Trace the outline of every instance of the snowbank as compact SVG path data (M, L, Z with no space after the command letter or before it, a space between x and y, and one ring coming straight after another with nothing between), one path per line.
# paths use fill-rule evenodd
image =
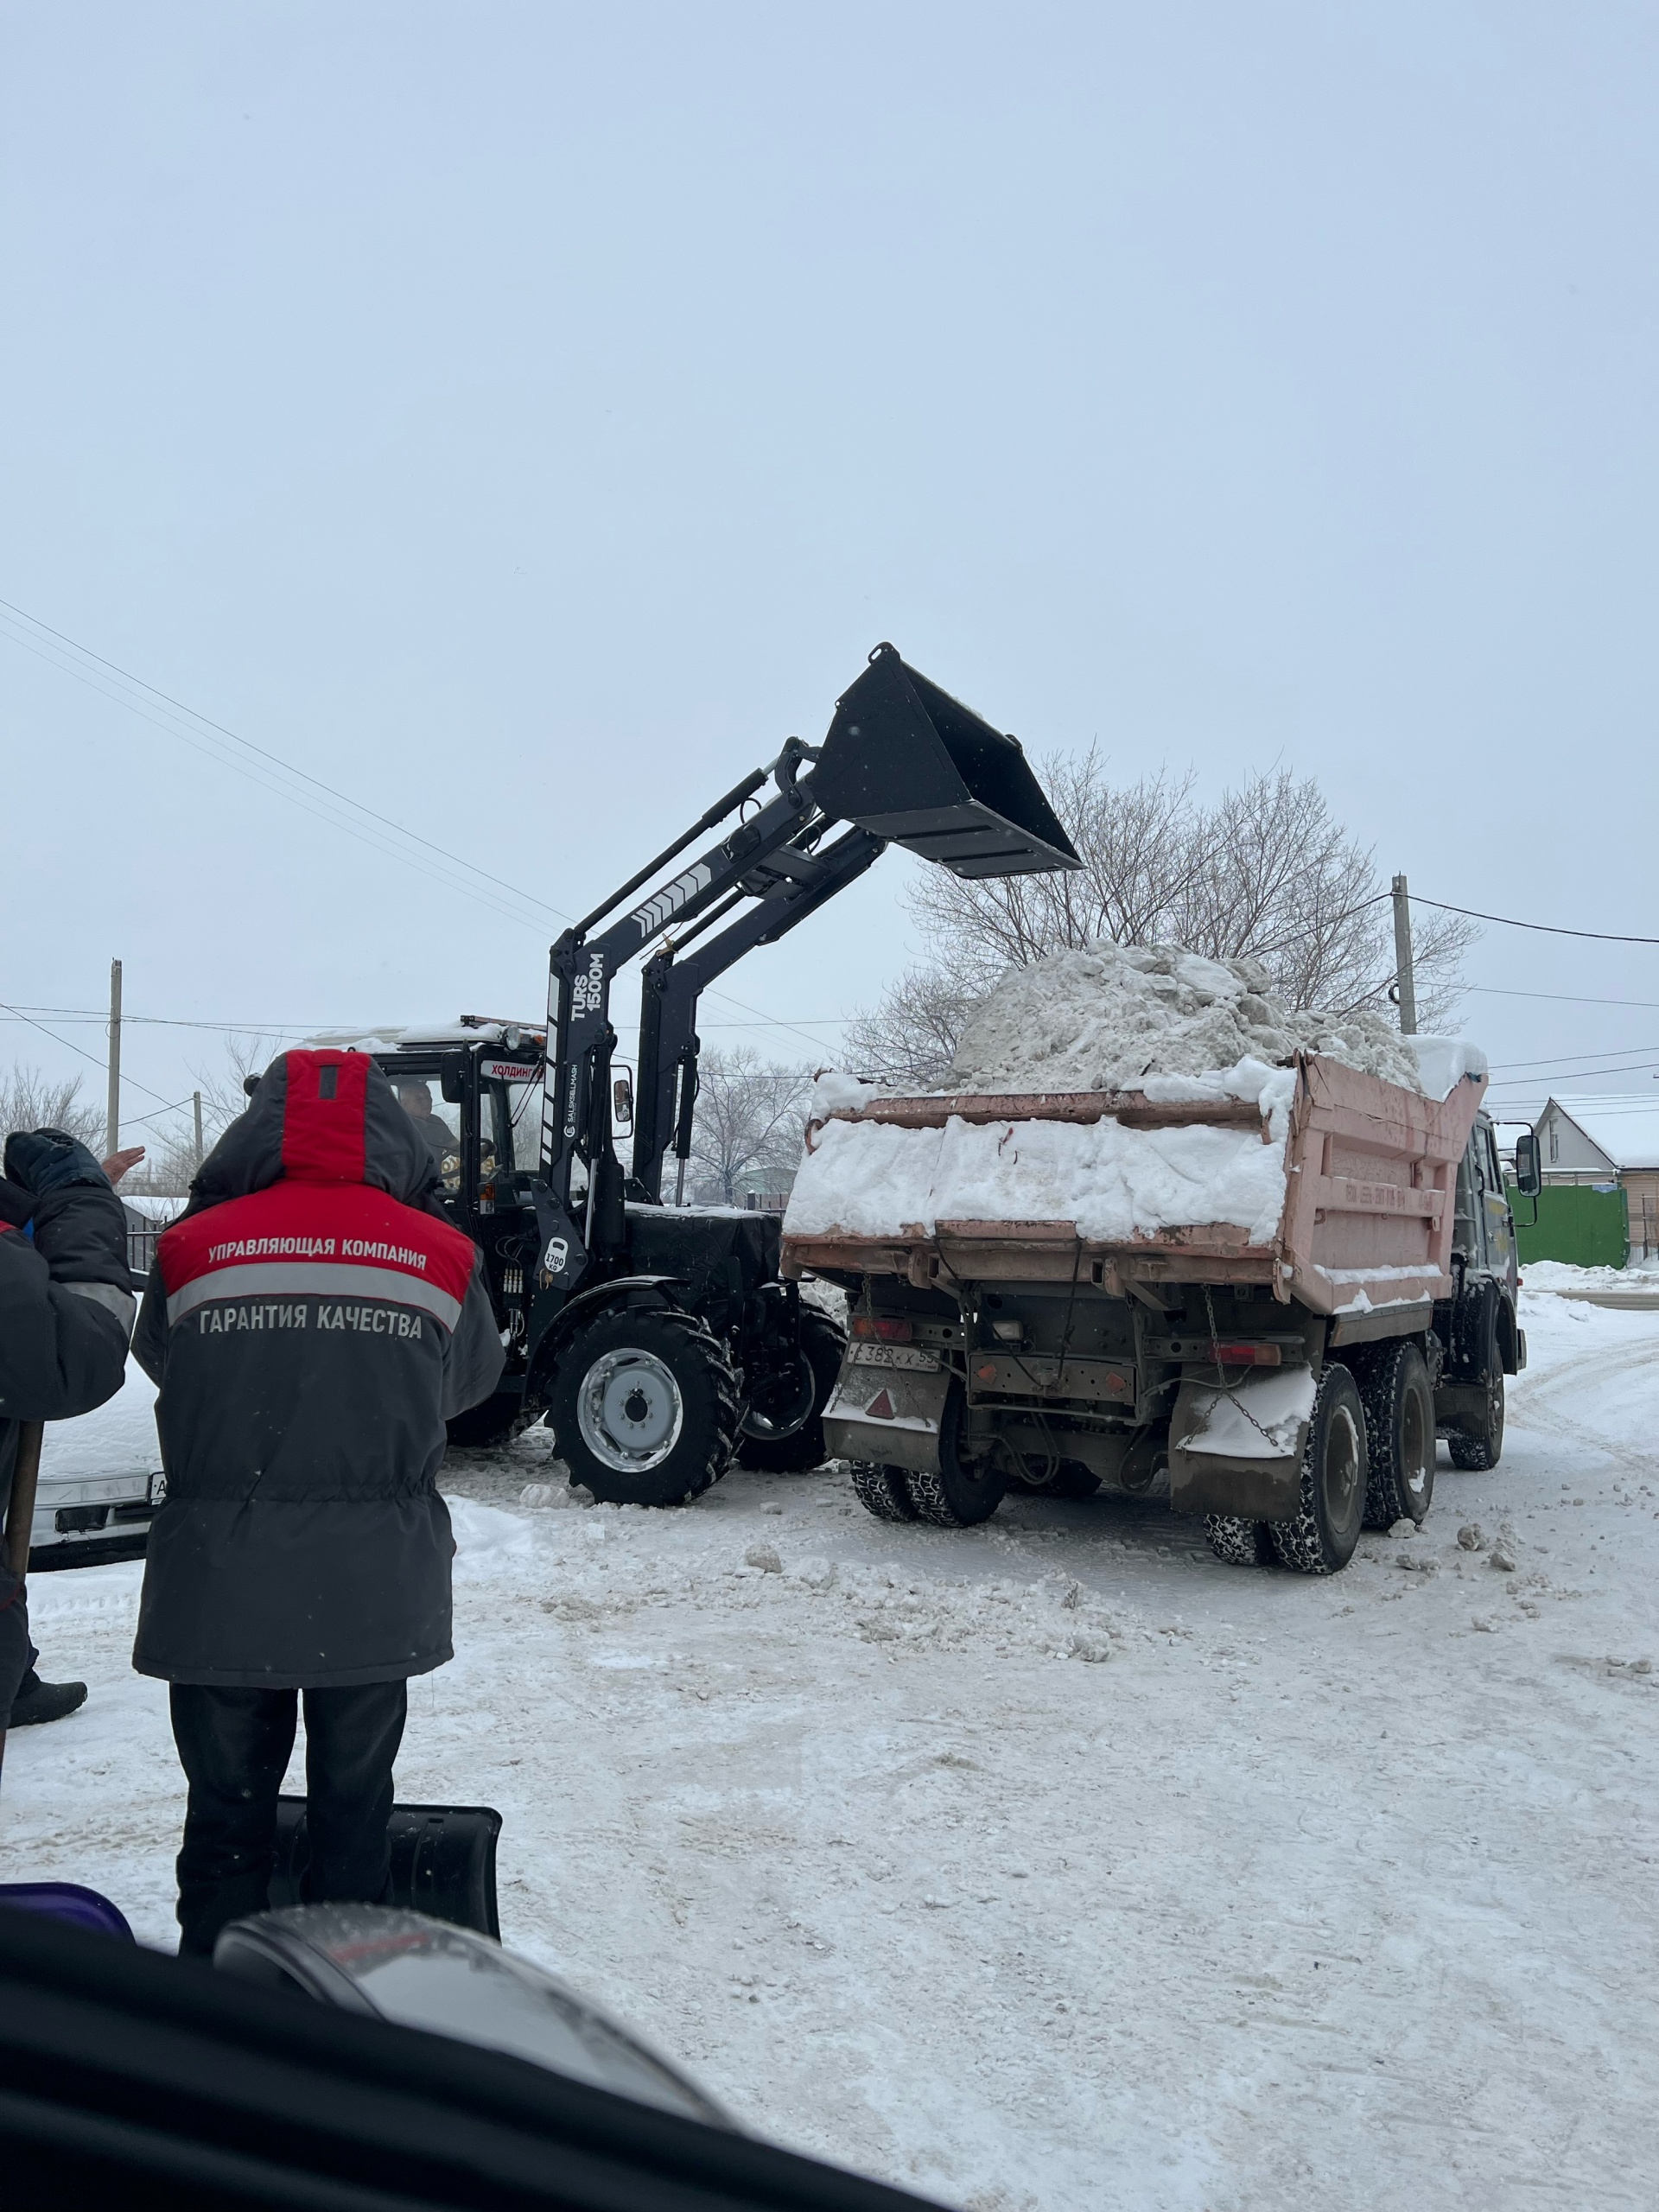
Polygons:
M1080 1090L1141 1088L1147 1076L1202 1077L1245 1061L1283 1065L1300 1052L1321 1054L1410 1090L1422 1089L1416 1061L1390 1022L1376 1014L1334 1014L1290 1009L1266 994L1266 969L1255 960L1215 962L1170 945L1124 946L1105 940L1009 970L969 1016L951 1070L949 1088L986 1091Z

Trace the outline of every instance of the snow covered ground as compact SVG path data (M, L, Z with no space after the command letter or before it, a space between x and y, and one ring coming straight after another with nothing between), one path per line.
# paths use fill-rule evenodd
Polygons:
M523 1503L520 1491L550 1476L542 1437L454 1465L458 1661L414 1687L399 1794L501 1808L504 1935L622 2012L768 2134L985 2212L1255 2212L1255 2208L1647 2207L1659 2194L1656 1861L1659 1861L1659 1316L1527 1296L1532 1370L1514 1389L1505 1459L1491 1476L1441 1470L1428 1528L1413 1539L1366 1538L1351 1569L1327 1583L1222 1568L1192 1526L1147 1504L1011 1502L985 1529L960 1535L880 1526L855 1508L843 1475L729 1478L693 1508L673 1514ZM79 1878L115 1896L148 1942L171 1942L169 1872L183 1801L161 1688L127 1671L139 1568L118 1566L36 1579L30 1591L48 1675L85 1674L93 1692L83 1713L9 1745L0 1833L8 1875ZM77 1437L129 1420L130 1394Z

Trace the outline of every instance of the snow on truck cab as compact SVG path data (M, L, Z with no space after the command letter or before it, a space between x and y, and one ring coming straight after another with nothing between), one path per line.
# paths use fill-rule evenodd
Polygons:
M1505 1376L1524 1367L1514 1230L1490 1119L1478 1109L1486 1070L1478 1053L1423 1039L1415 1055L1424 1084L1414 1091L1319 1054L1268 1071L1255 1096L1230 1094L1221 1077L1119 1093L863 1097L842 1078L821 1086L804 1166L785 1226L785 1270L814 1268L849 1292L853 1335L824 1425L830 1448L851 1459L860 1499L880 1519L963 1527L988 1518L1007 1490L1166 1497L1173 1512L1202 1515L1210 1547L1224 1560L1330 1573L1347 1565L1363 1528L1424 1520L1433 1495L1437 1436L1460 1468L1491 1468L1502 1452ZM1198 1192L1205 1217L1181 1217Z

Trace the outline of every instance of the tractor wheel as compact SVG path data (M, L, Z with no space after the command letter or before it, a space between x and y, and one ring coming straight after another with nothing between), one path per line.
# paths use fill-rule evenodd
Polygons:
M1233 1516L1205 1515L1204 1522L1205 1540L1215 1556L1228 1565L1254 1567L1271 1564L1274 1556L1269 1524Z
M1333 1363L1325 1368L1319 1385L1302 1462L1299 1510L1293 1520L1268 1523L1274 1548L1282 1565L1305 1573L1324 1575L1341 1571L1352 1557L1360 1533L1367 1488L1364 1415L1357 1388L1347 1366Z
M795 1426L769 1431L753 1405L745 1413L738 1449L739 1464L752 1471L798 1473L818 1467L827 1457L822 1416L838 1379L847 1342L845 1333L829 1314L804 1305L799 1316L801 1356L800 1393L806 1409L804 1415L795 1414Z
M936 1526L955 1528L972 1526L988 1520L996 1510L1007 1490L1007 1474L988 1462L976 1471L959 1447L963 1399L960 1382L952 1382L940 1427L938 1471L907 1471L906 1484L918 1518Z
M447 1424L448 1444L454 1449L491 1449L505 1444L537 1418L535 1407L527 1408L521 1392L499 1392L449 1420Z
M657 1506L684 1503L704 1491L725 1472L731 1460L738 1431L740 1395L726 1348L695 1317L672 1310L645 1308L606 1313L588 1325L561 1351L547 1419L573 1483L585 1484L601 1502Z
M1386 1347L1362 1379L1361 1397L1365 1415L1368 1477L1363 1525L1383 1530L1402 1517L1420 1525L1427 1516L1433 1495L1435 1463L1435 1430L1432 1389L1426 1361L1417 1344L1403 1340Z
M918 1516L909 1493L909 1471L883 1463L851 1462L851 1478L855 1495L868 1511L880 1520L890 1522L913 1522Z

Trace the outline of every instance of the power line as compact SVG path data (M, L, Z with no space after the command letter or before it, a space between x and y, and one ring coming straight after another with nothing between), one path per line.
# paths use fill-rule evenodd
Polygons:
M568 923L571 918L562 910L481 868L321 779L284 757L214 721L2 597L0 609L41 631L73 652L80 655L171 710L270 766L281 774L298 779L337 804L479 878L481 881ZM88 681L88 671L46 652L36 654L70 675ZM95 683L89 687L135 712L142 712L142 704ZM39 642L0 627L0 632L27 649L37 650ZM226 756L215 747L213 754L239 772L249 773L249 764ZM186 734L148 715L143 717L187 742L192 741ZM300 796L256 775L252 779L302 804ZM357 835L354 825L337 819L336 825ZM382 851L396 850L379 843ZM408 861L413 855L397 855Z
M1411 893L1410 902L1500 925L1597 941L1659 945L1659 938L1585 931L1506 918L1446 904Z
M176 699L16 605L0 597L0 634L185 744L371 847L525 927L534 926L531 920L474 886L460 884L365 826L366 823L423 847L425 850L480 879L482 882L569 924L574 918L563 910L482 868L322 781L273 751L248 740ZM41 641L7 626L6 617L25 623L149 697L137 701L95 679L92 672L43 647ZM281 774L296 778L365 820L353 821L260 772L251 762L225 752L220 739L257 757ZM790 1022L764 1016L760 1010L724 992L712 989L705 995L798 1035L820 1051L824 1042ZM147 710L149 699L200 728L181 728ZM201 729L215 734L204 741Z
M88 1052L72 1040L65 1039L8 1002L0 1001L0 1007L35 1028L64 1048L74 1052L101 1070L107 1068L108 1062ZM161 1101L161 1095L124 1072L120 1078L123 1084L141 1091L146 1096ZM162 1101L164 1109L168 1103Z
M1541 1070L1569 1071L1581 1062L1618 1058L1621 1053L1632 1050L1659 1051L1659 1043L1652 1047L1618 1047L1602 1052L1544 1058L1534 1062L1492 1064L1492 1073ZM1586 1069L1586 1073L1597 1072L1592 1069Z
M1644 1001L1573 995L1538 993L1471 984L1463 986L1463 991L1472 994L1510 996L1543 1001L1628 1007L1644 1010L1659 1009L1659 1001Z

